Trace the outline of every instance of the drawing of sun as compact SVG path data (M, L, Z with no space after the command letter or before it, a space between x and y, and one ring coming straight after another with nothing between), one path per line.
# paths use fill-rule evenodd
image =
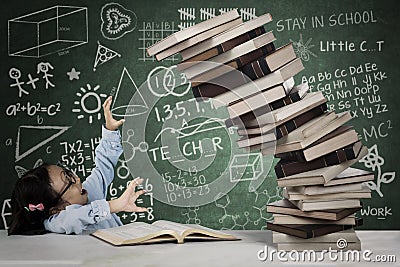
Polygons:
M92 90L91 84L87 84L85 88L81 87L79 92L75 95L81 99L73 102L80 107L72 109L72 112L80 114L76 117L79 119L83 119L87 114L89 124L92 124L94 117L100 120L101 118L102 99L107 97L107 95L96 92L100 87L100 85L96 85Z

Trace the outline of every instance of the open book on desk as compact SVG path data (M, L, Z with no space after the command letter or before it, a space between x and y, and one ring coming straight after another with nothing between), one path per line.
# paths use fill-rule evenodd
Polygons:
M163 220L159 220L151 224L149 224L142 222L136 222L121 226L112 228L98 230L92 234L94 236L116 246L123 245L130 245L141 244L156 243L168 241L177 241L179 244L189 240L205 240L209 241L218 240L240 240L237 237L199 225L193 224L182 224Z

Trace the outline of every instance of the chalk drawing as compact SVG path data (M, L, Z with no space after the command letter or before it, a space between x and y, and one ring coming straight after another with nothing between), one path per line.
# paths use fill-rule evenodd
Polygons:
M9 229L8 223L6 217L10 216L12 215L11 210L11 199L5 199L3 203L1 215L3 222L4 226L6 230Z
M368 154L358 162L363 163L364 163L364 166L371 169L373 171L377 170L376 181L371 181L367 182L368 187L372 190L376 191L379 195L381 197L383 197L383 193L381 190L381 185L384 184L388 184L394 181L396 174L395 172L390 172L382 173L382 169L380 168L384 165L385 161L384 158L379 155L377 144L368 149Z
M15 162L16 162L27 156L41 147L46 144L53 140L62 134L70 128L70 126L36 126L22 125L24 126L19 126L17 136L16 145ZM26 145L28 148L25 149L25 151L21 151L20 146L21 142L25 142L26 138L27 139L32 142L33 136L37 136L38 130L42 133L46 131L48 135L44 137L38 136L39 140L33 145Z
M169 67L159 66L153 69L148 75L147 79L147 83L148 87L153 95L157 97L163 97L171 95L178 97L182 97L184 95L190 90L191 86L190 82L186 77L184 73L180 73L177 69L176 65ZM175 90L182 90L182 92L178 92Z
M302 34L300 32L300 36L299 41L294 41L290 39L290 40L293 44L294 50L298 57L305 61L309 61L310 60L310 56L317 57L317 55L311 51L311 48L315 46L312 43L311 45L312 38L310 38L304 43Z
M31 85L33 89L36 89L36 82L40 79L38 78L32 78L31 74L28 74L28 77L29 81L25 83Z
M17 174L18 178L21 178L28 170L23 167L16 165L15 168L15 170ZM33 167L33 169L43 164L43 160L42 159L38 159L35 163Z
M99 40L97 43L99 43L98 44L96 56L94 63L93 71L96 71L96 67L105 63L118 56L119 57L121 57L121 55L115 51L100 44Z
M74 68L72 68L70 72L67 72L67 76L68 76L70 81L75 80L73 79L79 80L80 77L79 76L81 72L78 71Z
M10 78L15 80L15 83L11 84L10 83L10 87L18 87L19 91L18 96L21 98L23 94L29 95L28 94L30 93L21 86L25 83L18 80L21 78L21 72L19 69L15 68L11 68L9 71L9 76Z
M61 6L57 5L49 8L37 11L32 13L8 20L8 56L29 57L38 58L88 43L88 26L87 7L65 6ZM24 36L27 38L20 38Z
M125 160L123 162L125 163L132 160L135 156L137 150L143 153L148 151L149 145L145 141L141 141L137 146L133 145L132 141L130 139L135 135L133 129L129 129L126 134L127 135L127 139L122 141L122 142L124 149Z
M86 88L81 87L79 92L76 93L76 96L80 97L80 101L74 101L74 104L80 106L80 108L76 108L72 109L72 112L79 113L83 112L89 115L88 120L91 125L93 122L93 115L96 115L97 120L101 120L101 114L102 102L101 98L105 98L108 96L105 94L97 93L97 91L100 87L100 85L96 85L93 89L91 85L87 83ZM85 118L85 114L80 114L76 117L79 119ZM94 103L94 107L90 107L86 102Z
M174 33L178 30L175 26L174 22L146 22L144 21L141 29L138 30L141 32L141 37L139 37L139 41L143 44L137 49L141 50L141 56L138 60L145 61L156 61L155 55L149 56L146 51L147 47L152 45L170 35ZM179 56L174 55L163 60L165 61L172 61L172 62L181 60ZM190 22L193 23L195 22Z
M180 20L195 20L196 18L195 13L196 9L194 8L180 8L179 7L178 12L180 16Z
M115 40L121 38L126 34L133 31L136 27L137 23L137 18L136 14L132 11L128 9L117 3L108 3L102 7L100 16L102 21L101 28L101 32L104 38L111 40Z
M156 142L164 132L168 131L173 134L178 134L177 139L183 138L184 137L188 137L193 135L199 133L210 131L221 128L225 129L224 120L219 118L208 118L208 119L200 123L195 124L191 125L187 125L181 128L177 129L170 127L166 127L162 129L156 137L155 136L154 142ZM208 125L210 124L214 124L209 127L203 127ZM185 130L189 130L189 132L185 134Z
M189 207L182 211L181 214L185 216L186 216L187 220L184 222L187 224L200 224L201 222L202 221L198 218L198 214L199 208L198 206L194 207Z
M147 104L142 95L138 89L136 84L125 66L121 74L117 89L116 90L111 108L112 115L119 117L140 115L146 113L149 109ZM130 97L125 96L134 96L134 100L130 101Z
M231 161L229 169L230 173L230 178L231 182L255 180L264 172L263 165L262 155L259 153L248 153L250 154L235 155L232 161Z
M200 19L203 20L207 20L212 18L216 16L215 11L216 11L215 8L200 8Z
M239 12L243 20L244 21L245 21L257 18L256 13L256 12L255 8L241 8L240 7Z
M49 86L54 87L56 86L52 83L51 82L49 78L53 77L53 75L48 73L50 70L55 68L48 62L39 62L37 66L37 74L42 73L43 73L43 77L42 77L46 82L45 86L47 90Z

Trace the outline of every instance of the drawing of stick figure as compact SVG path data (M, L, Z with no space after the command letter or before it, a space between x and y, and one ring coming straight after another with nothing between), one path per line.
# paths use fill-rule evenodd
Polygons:
M19 80L21 77L21 72L19 69L15 68L11 68L9 71L9 76L10 78L15 80L15 83L10 85L10 87L15 87L16 85L19 89L19 97L22 97L22 93L27 94L28 96L29 92L23 89L21 85L25 84L23 83L25 82L20 82Z
M55 87L55 85L50 82L49 77L53 77L53 75L52 74L48 74L49 68L51 69L55 69L54 68L50 63L46 62L42 62L37 65L37 73L38 75L41 71L44 74L42 78L46 80L46 89L48 89L48 86Z

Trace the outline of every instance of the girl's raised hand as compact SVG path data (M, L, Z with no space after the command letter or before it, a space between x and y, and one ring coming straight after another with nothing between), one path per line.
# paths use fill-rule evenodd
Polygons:
M107 129L112 131L115 130L125 122L125 120L123 119L119 120L115 120L112 116L111 110L110 109L112 101L112 96L110 96L104 101L103 106L104 115L106 123L106 127Z

